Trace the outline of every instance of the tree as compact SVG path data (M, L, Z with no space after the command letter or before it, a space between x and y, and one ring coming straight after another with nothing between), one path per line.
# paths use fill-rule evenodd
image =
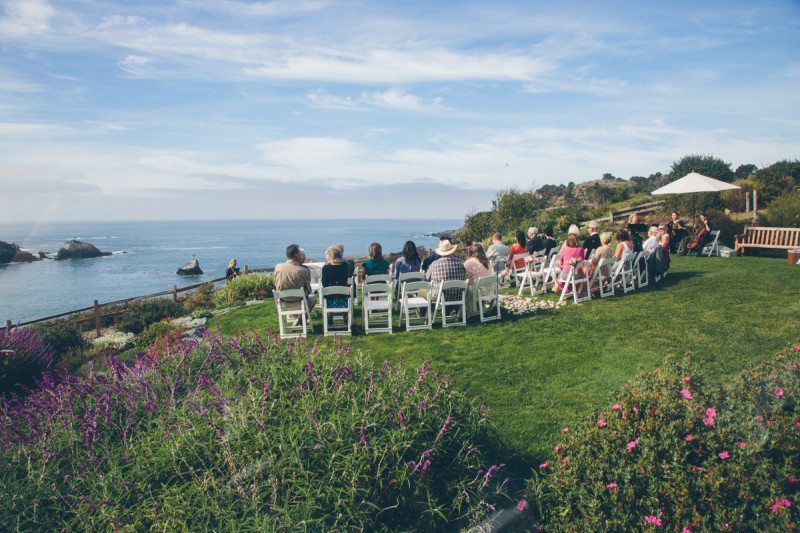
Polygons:
M726 163L722 160L711 155L706 155L695 154L688 155L673 163L669 173L668 172L666 183L674 181L692 172L696 172L729 183L733 181L735 177L734 173L730 167L731 163Z
M782 195L797 191L800 187L800 161L782 160L762 169L755 171L750 177L759 193L760 200L767 202Z
M518 189L512 188L498 194L496 199L492 202L493 206L492 211L492 222L496 231L503 233L509 230L517 228L521 221L530 218L535 218L539 210L547 205L547 200L538 197L533 191L521 191Z
M616 180L619 178L617 178L612 174L607 172L603 174L601 179L604 180Z
M757 165L751 164L743 164L736 168L734 173L737 180L747 179L752 173L758 169Z
M469 214L465 217L464 223L462 227L458 232L457 237L459 241L466 242L481 241L496 231L492 223L492 211L483 211Z

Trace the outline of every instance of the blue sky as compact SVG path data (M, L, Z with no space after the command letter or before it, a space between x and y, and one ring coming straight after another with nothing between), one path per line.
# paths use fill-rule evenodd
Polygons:
M800 155L800 2L781 2L386 2L189 0L141 2L7 0L0 3L0 220L69 220L322 217L459 218L469 211L487 209L497 190L594 179L608 171L622 178L667 170L673 161L691 153L713 154L733 164L754 163L760 166Z

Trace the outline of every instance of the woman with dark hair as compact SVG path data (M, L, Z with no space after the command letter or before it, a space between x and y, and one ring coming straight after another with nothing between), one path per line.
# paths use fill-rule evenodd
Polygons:
M464 264L466 271L466 277L467 281L475 282L480 277L489 276L493 274L489 261L485 254L482 244L478 243L474 243L471 248L470 257L466 260Z
M404 245L401 256L395 260L394 277L395 282L398 282L400 274L412 272L419 272L421 263L418 249L415 243L409 240Z
M695 232L691 240L686 247L684 254L685 256L694 251L698 257L702 257L702 251L709 238L710 233L712 229L707 213L703 212L699 216L700 223L695 226Z
M633 252L633 246L631 242L630 234L627 229L622 228L617 234L617 239L618 243L614 255L615 261L622 261Z
M388 274L390 264L383 258L381 245L374 241L369 248L369 258L363 264L364 274L367 275Z
M526 235L523 231L519 230L515 233L516 242L510 247L507 265L510 269L515 267L518 269L524 268L524 259L518 259L512 267L512 260L515 255L526 254L528 249L526 248L527 242Z

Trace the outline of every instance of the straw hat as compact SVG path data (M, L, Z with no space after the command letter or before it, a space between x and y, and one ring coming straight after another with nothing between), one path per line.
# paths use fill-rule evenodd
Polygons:
M568 234L574 234L579 237L580 237L580 231L579 227L575 224L573 224L569 227Z
M453 244L448 240L441 240L436 250L437 255L442 256L446 256L451 254L455 252L457 248L457 244Z

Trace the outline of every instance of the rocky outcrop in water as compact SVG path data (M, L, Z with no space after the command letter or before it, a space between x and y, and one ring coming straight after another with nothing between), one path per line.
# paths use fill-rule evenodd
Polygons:
M58 252L55 258L57 260L74 259L91 258L111 255L111 252L102 252L92 244L83 242L76 240L70 240L66 248L62 247Z
M21 263L39 261L40 259L36 256L28 251L22 250L14 243L9 244L0 240L0 264L11 263Z
M197 259L193 259L183 265L177 270L176 274L181 275L188 275L186 276L195 275L200 275L204 273L199 266Z

